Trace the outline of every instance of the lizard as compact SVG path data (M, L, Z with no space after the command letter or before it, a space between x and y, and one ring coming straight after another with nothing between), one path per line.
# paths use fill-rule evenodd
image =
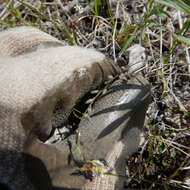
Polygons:
M151 100L151 87L147 80L139 73L135 78L132 78L128 81L125 79L116 80L95 102L87 118L82 118L79 124L78 130L80 135L77 141L75 134L69 138L69 142L72 144L71 151L74 155L74 161L64 172L56 169L53 173L53 183L57 186L63 186L69 189L96 190L100 189L103 190L121 190L126 179L126 170L125 159L137 150L140 144L142 144L144 140L143 133L143 128L146 111ZM107 174L97 176L91 181L85 181L77 176L78 177L70 175L74 170L76 164L75 162L83 163L86 161L97 160L102 160L102 158L108 163L109 167L113 169L112 172L118 176L106 175ZM133 73L145 65L140 60L139 54L135 53L137 48L139 52L143 50L138 48L140 47L134 46L130 50L129 63L130 67L127 73ZM56 146L65 152L65 155L69 155L70 149L66 144L68 139L55 144ZM67 179L67 182L61 180L61 176ZM136 64L131 63L135 60ZM120 174L123 177L118 177Z

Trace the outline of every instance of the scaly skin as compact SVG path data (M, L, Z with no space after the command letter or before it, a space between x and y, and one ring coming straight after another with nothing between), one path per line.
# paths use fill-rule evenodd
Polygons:
M79 125L80 138L79 139L82 156L78 156L78 154L74 154L75 159L78 161L84 161L83 157L87 160L97 160L101 158L106 160L110 168L114 168L112 172L125 176L125 159L130 155L137 150L140 144L143 140L142 133L146 110L150 101L150 85L140 74L136 79L134 78L127 82L119 80L113 83L108 89L107 93L105 94L97 100L90 114L90 118L82 119ZM63 175L62 171L55 171L53 179L54 186L63 186L71 189L74 188L79 188L85 190L122 190L123 184L125 178L106 175L94 178L93 182L70 175L74 170L75 166L70 166L70 168L64 171L64 175L67 182L63 181L58 177ZM55 145L64 151L66 156L70 153L68 149L65 142ZM75 152L76 143L75 138L70 137L70 141L72 142L73 152ZM99 138L102 134L107 134L105 137Z
M108 164L110 168L113 168L112 174L113 173L125 176L126 168L125 163L125 159L130 155L136 151L143 140L143 128L146 110L150 102L150 86L146 80L142 76L138 76L138 78L142 83L135 79L130 80L129 82L123 81L116 82L102 99L101 99L96 103L92 112L92 116L90 120L86 119L80 123L79 131L81 132L81 141L83 145L82 149L86 159L90 160L104 158ZM123 188L125 178L121 177L117 177L108 175L104 175L100 177L96 177L93 182L88 182L83 189L88 190L96 190L100 189L105 190L122 190ZM114 128L112 132L105 136L99 139L98 138L103 131L111 131L112 126ZM88 138L86 131L90 128L96 128L96 130L92 130ZM116 91L112 93L111 90ZM93 151L89 151L92 149Z

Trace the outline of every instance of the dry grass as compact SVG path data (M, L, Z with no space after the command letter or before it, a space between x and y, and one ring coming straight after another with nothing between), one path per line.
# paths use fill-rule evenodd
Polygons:
M143 72L152 85L152 102L148 111L145 127L146 141L144 145L137 153L130 157L127 161L129 172L126 178L126 187L141 189L190 189L190 184L185 183L185 179L190 173L190 86L190 58L189 53L190 39L187 37L190 36L190 4L188 0L145 0L137 1L123 0L113 1L87 0L67 0L63 1L59 0L23 1L19 0L11 0L0 4L0 28L2 29L20 25L30 25L35 26L47 32L71 45L75 44L88 47L93 47L113 58L116 62L119 60L127 60L126 49L135 43L140 44L146 48L147 60L146 67Z

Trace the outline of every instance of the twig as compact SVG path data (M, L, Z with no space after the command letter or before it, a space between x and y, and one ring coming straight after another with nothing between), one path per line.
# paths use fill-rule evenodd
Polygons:
M186 59L188 67L188 71L190 75L190 57L188 49L186 45L185 45ZM181 16L181 12L180 11L176 12L178 13L178 16L179 26L181 30L183 27L183 22Z
M119 11L119 7L120 1L117 2L116 11L116 17L115 15L116 19L114 27L112 39L113 47L113 53L114 61L116 64L117 61L115 47L115 40L116 34L117 24L117 20Z

